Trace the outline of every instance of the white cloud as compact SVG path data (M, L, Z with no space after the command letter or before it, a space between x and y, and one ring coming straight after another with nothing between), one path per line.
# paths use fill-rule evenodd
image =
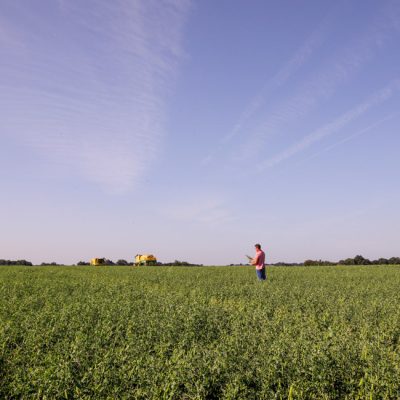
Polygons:
M245 108L239 117L232 130L222 138L219 146L202 159L201 163L206 166L213 160L214 156L234 138L242 132L250 121L255 117L265 103L266 99L270 96L272 91L284 85L303 65L307 63L316 50L323 42L324 36L328 26L327 21L323 21L310 35L287 62L282 66L272 78L267 79L260 90Z
M345 143L372 130L383 123L396 117L400 115L400 113L396 111L396 113L391 114L384 117L364 128L350 135L345 137L338 141L324 148L323 150L319 151L311 156L309 157L312 158L317 157L317 156Z
M7 65L0 68L0 73L4 78L0 83L0 88L8 96L3 108L3 123L7 124L5 130L16 140L41 152L55 162L72 167L78 174L108 190L120 192L131 189L151 165L162 147L166 114L166 100L177 78L182 49L183 28L190 9L190 1L131 1L127 0L103 1L88 0L84 2L73 0L68 2L62 1L45 16L31 5L28 19L26 10L15 7L16 18L9 23L20 44L30 48L18 56L12 51L7 52ZM0 50L8 48L0 41Z
M308 135L299 141L273 157L258 165L259 170L274 166L305 150L316 142L338 131L351 122L365 113L373 107L387 100L396 92L400 89L400 80L395 80L387 86L371 96L351 110L345 113L330 123Z
M325 21L317 28L311 34L284 66L270 79L266 82L260 91L248 105L240 116L232 131L222 139L225 143L238 134L248 122L266 101L266 97L270 95L270 91L284 85L310 58L316 50L322 44L327 27L327 23Z
M338 90L339 86L350 79L359 70L374 57L380 48L386 44L396 31L396 26L394 22L398 20L400 13L397 7L383 7L377 14L376 18L365 28L365 32L349 40L338 53L333 55L332 60L326 63L324 68L300 85L296 90L290 91L288 96L282 101L275 105L251 135L247 132L243 143L238 150L236 158L241 161L245 159L252 158L263 148L267 139L278 133L282 133L286 126L305 117L313 110L329 99ZM308 51L307 57L311 56L312 52Z

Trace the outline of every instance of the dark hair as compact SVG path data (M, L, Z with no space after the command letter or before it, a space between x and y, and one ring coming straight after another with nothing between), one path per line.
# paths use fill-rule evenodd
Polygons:
M261 245L259 244L255 244L255 246L256 248L261 249Z

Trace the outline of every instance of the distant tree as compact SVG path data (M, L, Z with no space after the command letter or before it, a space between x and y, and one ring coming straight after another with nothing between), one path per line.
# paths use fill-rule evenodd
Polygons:
M86 261L80 261L75 265L90 265L90 263Z
M388 261L389 264L393 264L397 265L400 264L400 257L391 257Z
M360 256L362 255L358 255L354 257L354 264L357 265L362 265L364 261L364 257Z
M336 263L329 261L324 261L320 259L321 260L309 260L311 259L304 261L303 265L306 266L329 266L336 265Z
M312 266L316 265L316 262L313 260L309 259L304 261L304 266Z
M28 261L24 260L18 260L14 262L12 262L14 266L15 265L19 265L32 266L32 263Z
M189 263L184 261L175 260L173 263L173 265L180 266L185 266L189 265Z
M200 266L200 264L193 264L186 261L182 261L176 260L173 262L163 263L159 265L170 266Z
M282 261L275 263L269 265L280 266L290 267L293 266L304 266L304 263L295 263L281 262ZM307 260L312 262L314 261L312 260Z
M126 260L122 259L119 260L115 263L118 265L129 265L129 264Z
M348 259L340 260L338 264L341 265L355 265L354 259L352 258L346 258Z
M370 260L369 259L365 259L363 256L359 255L357 255L354 259L354 264L357 265L367 265L371 264Z

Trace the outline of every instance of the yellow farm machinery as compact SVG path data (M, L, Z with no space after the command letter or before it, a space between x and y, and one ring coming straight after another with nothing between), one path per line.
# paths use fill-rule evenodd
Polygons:
M137 266L144 265L146 266L151 265L156 265L157 263L157 259L151 254L147 254L141 255L139 254L135 256L135 263L133 263Z
M157 265L157 260L155 256L151 254L137 254L134 261L133 265L138 266L144 266ZM90 261L90 265L95 266L115 265L112 261L105 258L92 258ZM126 262L122 264L118 261L117 265L130 265Z
M106 259L104 258L94 258L90 260L90 265L98 266L102 265L106 265Z

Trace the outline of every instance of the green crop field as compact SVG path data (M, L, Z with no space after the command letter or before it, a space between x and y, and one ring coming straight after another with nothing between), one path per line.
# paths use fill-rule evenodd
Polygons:
M321 399L400 399L400 266L269 268L267 282L258 282L252 267L16 267L0 267L0 398L73 399Z

